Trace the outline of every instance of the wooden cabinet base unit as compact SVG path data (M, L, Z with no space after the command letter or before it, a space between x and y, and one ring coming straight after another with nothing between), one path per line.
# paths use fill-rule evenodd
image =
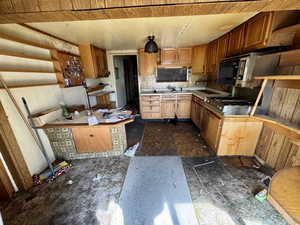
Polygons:
M82 153L88 153L95 152L112 150L112 141L111 132L109 127L80 127L78 128L72 128L72 130L74 141L76 146L77 152Z
M224 155L231 155L253 156L255 151L255 150L262 127L262 122L251 119L243 118L233 118L227 119L225 118L223 122L218 149L217 150L217 154L221 156Z
M201 135L206 141L209 146L220 156L233 156L237 155L244 156L253 156L255 151L259 136L262 129L262 122L256 120L248 117L225 117L207 107L203 101L197 97L193 96L191 108L191 118L195 125L199 128Z
M141 106L140 110L142 115L142 119L171 119L176 117L180 119L189 119L191 116L191 104L192 94L165 94L163 95L151 95L141 96L140 100Z

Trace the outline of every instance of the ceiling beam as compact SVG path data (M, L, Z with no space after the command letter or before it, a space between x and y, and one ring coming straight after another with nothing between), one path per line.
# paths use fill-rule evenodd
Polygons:
M19 23L42 22L70 21L87 20L115 19L128 18L155 17L185 16L192 15L226 14L229 13L243 13L256 12L300 9L300 0L275 0L239 1L219 1L209 2L210 0L201 3L190 0L189 1L185 0L184 2L189 2L191 3L179 4L166 4L146 6L137 6L133 4L126 7L124 5L108 8L92 8L96 5L86 4L80 9L79 5L78 8L81 10L68 9L63 8L63 10L48 6L49 11L41 11L40 3L33 9L36 11L20 12L12 12L8 10L0 12L0 23ZM53 2L66 2L67 0L43 0L42 2L52 1ZM124 2L134 2L130 0L121 1ZM77 0L69 0L70 1L75 1L80 2ZM107 2L110 0L101 0ZM6 6L7 8L11 8L11 6ZM34 1L38 2L41 0L36 0ZM102 7L107 5L103 4ZM2 2L7 0L2 0ZM100 0L96 2L101 2ZM74 9L74 4L72 6Z

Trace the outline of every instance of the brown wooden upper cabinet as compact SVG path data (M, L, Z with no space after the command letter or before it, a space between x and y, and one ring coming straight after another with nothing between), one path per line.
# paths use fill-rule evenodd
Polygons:
M192 74L199 75L205 74L206 70L206 63L207 49L207 45L199 45L201 46L197 46L193 47L192 54Z
M158 58L158 53L146 53L145 54L144 49L139 49L138 53L139 59L139 75L144 76L149 76L154 75L156 70Z
M191 66L192 60L192 48L164 48L166 49L161 49L161 64L164 65L174 65Z
M229 33L228 51L229 52L227 52L229 56L237 55L241 53L243 49L244 37L245 30L245 26L243 23L242 25L236 28Z
M79 46L79 48L80 54L83 66L84 72L86 78L93 78L104 77L108 76L108 69L106 57L106 51L102 49L96 47L90 44L83 44Z

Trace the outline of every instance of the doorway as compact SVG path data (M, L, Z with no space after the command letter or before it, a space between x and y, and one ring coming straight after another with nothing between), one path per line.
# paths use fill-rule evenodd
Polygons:
M139 113L139 99L138 82L137 59L137 55L113 55L114 70L116 82L116 91L118 106L130 110L135 114Z

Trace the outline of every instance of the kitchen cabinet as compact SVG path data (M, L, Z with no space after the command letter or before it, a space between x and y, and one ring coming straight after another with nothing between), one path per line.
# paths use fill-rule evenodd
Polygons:
M207 107L204 102L197 97L193 96L191 108L191 116L193 123L199 128L201 135L206 141L209 146L215 151L217 155L230 156L234 155L249 156L253 156L255 151L256 145L258 141L262 127L262 123L248 117L225 117L208 108Z
M170 119L175 118L175 114L179 119L186 119L191 117L191 101L192 97L191 94L165 94L161 95L147 95L141 96L140 100L142 119Z
M226 34L224 35L218 39L218 58L217 56L218 63L217 63L219 66L220 61L225 58L227 57L228 53L227 54L228 49L229 39L229 34Z
M259 121L253 120L255 119L245 118L227 119L225 118L223 123L222 130L220 137L220 141L218 149L218 155L236 155L253 156L255 151L256 146L258 141L263 124Z
M72 128L73 137L75 144L77 152L82 153L87 153L103 151L112 150L112 138L111 133L109 128L105 127L79 127L77 128Z
M193 47L192 52L192 74L199 75L205 74L206 72L206 63L207 49L207 45L199 45L201 46L197 46Z
M161 105L161 115L163 119L168 119L175 118L176 108L176 100L162 100Z
M241 53L243 49L244 39L245 28L245 24L242 24L233 30L229 33L229 37L228 52L227 51L228 56L232 56L237 55Z
M174 65L191 66L192 58L192 48L164 48L166 49L161 49L161 64L164 65Z
M160 96L158 95L154 95L150 96L142 96L140 100L141 108L142 119L160 119L161 117L161 107Z
M273 13L262 13L247 21L247 22L245 26L245 39L243 47L244 50L253 50L261 48L267 47L267 41L270 36L272 32L271 27L272 20L274 15Z
M178 64L183 65L191 65L192 61L192 48L179 48L177 49L178 59Z
M209 42L208 48L207 67L207 72L209 72L211 74L216 74L217 69L218 47L218 41L216 40L210 43Z
M177 101L176 114L178 118L186 119L191 117L191 102L192 96L190 95L178 95L177 97Z
M209 110L202 108L203 110L203 114L202 121L201 125L203 126L202 130L200 130L207 142L215 151L217 150L218 140L221 128L222 120L222 118L217 116Z
M81 44L79 47L80 54L82 63L83 64L84 74L86 78L95 78L104 77L108 75L108 69L106 57L106 53L105 51L90 44Z
M162 49L161 52L161 64L164 65L174 64L178 64L178 55L177 55L178 53L176 48L165 48L167 49Z
M145 54L144 49L139 49L138 53L139 59L139 75L142 76L150 76L155 75L156 70L157 66L158 57L158 53L146 53Z

